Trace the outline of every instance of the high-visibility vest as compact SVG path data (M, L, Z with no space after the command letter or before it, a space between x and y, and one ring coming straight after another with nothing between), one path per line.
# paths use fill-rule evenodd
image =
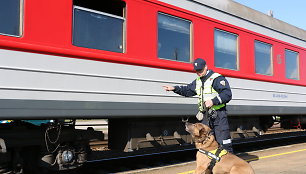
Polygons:
M212 85L215 78L222 76L218 73L214 73L205 81L204 86L203 88L202 85L202 81L200 77L199 76L196 80L196 92L199 98L198 99L198 103L199 111L203 112L203 105L204 101L215 98L217 95L218 97L218 92L214 90ZM216 110L217 110L225 106L225 104L221 104L219 105L213 105L212 108Z

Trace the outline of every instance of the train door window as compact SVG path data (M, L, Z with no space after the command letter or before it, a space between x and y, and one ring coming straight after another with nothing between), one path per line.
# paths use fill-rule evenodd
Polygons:
M272 68L272 46L273 45L258 41L255 41L255 67L256 73L265 75L269 75L271 76L273 71Z
M74 15L73 28L73 45L77 46L96 49L109 51L122 53L126 50L124 48L125 24L125 17L124 13L126 4L122 1L118 0L103 0L99 1L87 0L74 0L74 7L73 11Z
M234 70L238 70L238 44L237 46L238 35L221 30L217 29L215 29L214 36L214 51L215 63L214 61L215 66L221 68Z
M12 36L20 36L21 34L21 18L22 4L21 6L22 0L0 0L0 19L1 23L0 28L0 34Z
M190 21L180 18L173 16L168 15L163 13L159 13L158 16L158 57L161 58L179 61L186 62L190 62L190 53L191 41L190 35L191 21Z
M285 49L285 56L286 72L286 78L291 79L299 80L299 67L298 52L293 51Z

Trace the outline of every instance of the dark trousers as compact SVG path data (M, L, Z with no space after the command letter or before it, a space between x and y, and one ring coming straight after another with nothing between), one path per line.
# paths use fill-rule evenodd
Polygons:
M231 140L230 134L229 127L226 110L225 109L223 110L217 110L217 117L214 119L208 119L204 117L201 123L208 125L213 130L216 140L223 148L232 153L233 153L232 145Z

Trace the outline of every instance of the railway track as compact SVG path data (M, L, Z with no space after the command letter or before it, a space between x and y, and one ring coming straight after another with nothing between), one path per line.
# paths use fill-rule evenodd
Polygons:
M294 131L289 131L291 132L285 131L283 132L279 130L276 132L263 135L256 137L245 139L233 140L233 145L236 153L244 152L248 151L265 149L267 148L281 146L303 142L305 142L306 138L306 132L305 130L301 131L302 130Z
M107 138L102 141L96 141L90 142L90 144L92 151L86 164L79 169L73 171L65 172L65 174L86 174L123 173L135 173L138 171L149 170L153 168L159 168L166 167L170 165L179 165L188 162L193 162L195 159L196 150L194 146L189 144L175 145L158 149L148 148L136 150L132 152L124 152L120 151L116 152L113 150L108 149L108 143ZM286 130L276 126L274 126L263 135L257 136L252 136L233 140L234 153L238 155L243 155L255 150L261 150L272 147L281 146L303 142L306 140L306 130L296 129ZM100 124L101 128L105 129L106 124ZM25 174L35 174L33 173L27 173L25 170ZM249 132L247 135L251 135Z
M178 165L182 163L191 162L195 160L195 156L196 150L193 145L188 145L190 146L172 148L172 150L166 149L160 152L156 151L149 151L151 150L144 151L134 152L123 155L118 154L109 158L105 158L100 160L94 160L90 161L86 164L82 170L78 171L78 174L87 174L89 170L91 173L95 174L112 173L136 173L142 171L150 170L152 168L157 168L166 167L170 165ZM278 128L273 128L266 134L258 137L239 139L234 139L233 143L235 154L242 155L250 151L258 150L262 150L267 148L283 146L290 144L294 144L306 141L306 131L302 130L282 130ZM146 152L146 155L141 153Z

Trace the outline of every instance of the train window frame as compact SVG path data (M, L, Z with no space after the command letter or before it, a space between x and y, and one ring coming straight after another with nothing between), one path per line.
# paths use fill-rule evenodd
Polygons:
M159 11L157 14L157 57L160 59L166 60L173 61L177 62L190 63L193 55L193 24L192 20L180 17L166 13L162 12ZM178 60L178 58L174 59L170 58L167 58L163 56L160 56L159 49L160 49L159 34L160 34L159 29L159 15L163 15L168 17L172 17L174 19L178 19L187 22L189 22L189 55L188 60L184 61L185 60Z
M240 39L239 34L233 33L235 32L230 32L222 29L216 28L214 28L214 37L213 41L214 49L214 66L218 68L226 69L230 70L239 71L240 69ZM236 36L236 43L234 44L236 47L235 51L236 55L236 59L235 57L236 62L236 66L235 70L234 68L229 68L216 65L216 31L226 33L224 34L229 34L233 36Z
M126 20L126 10L127 6L126 2L122 0L121 2L122 2L126 5L121 9L123 10L122 15L123 16L118 16L118 15L105 12L88 8L76 5L73 5L73 12L72 37L72 45L79 47L98 50L105 51L107 51L115 53L119 53L121 54L126 53L126 25L127 18ZM74 31L76 19L75 14L75 9L81 10L95 14L96 14L111 18L118 20L122 20L122 29L121 41L117 49L122 51L116 51L114 48L114 50L102 48L98 46L93 47L87 46L89 45L85 46L80 44L75 43L75 35Z
M299 52L291 50L292 49L285 49L285 76L287 79L296 80L300 80L300 56ZM288 59L287 54L288 53L296 53L296 58L295 56L296 62L296 72L297 70L296 75L297 77L296 78L292 78L288 77L288 70L287 72L288 68L287 70L289 63L288 65L287 57Z
M17 21L18 27L18 32L17 34L11 33L5 33L0 31L0 35L7 36L15 37L19 38L23 36L23 32L24 16L24 0L19 0L19 14L16 16L20 16L18 18L19 21Z
M254 40L254 50L255 66L255 73L257 74L269 76L273 76L274 72L273 56L273 45L269 43L257 40ZM257 67L258 63L257 65L256 49L256 43L261 44L262 44L270 46L270 50L269 52L270 56L269 61L270 59L270 74L257 72Z

